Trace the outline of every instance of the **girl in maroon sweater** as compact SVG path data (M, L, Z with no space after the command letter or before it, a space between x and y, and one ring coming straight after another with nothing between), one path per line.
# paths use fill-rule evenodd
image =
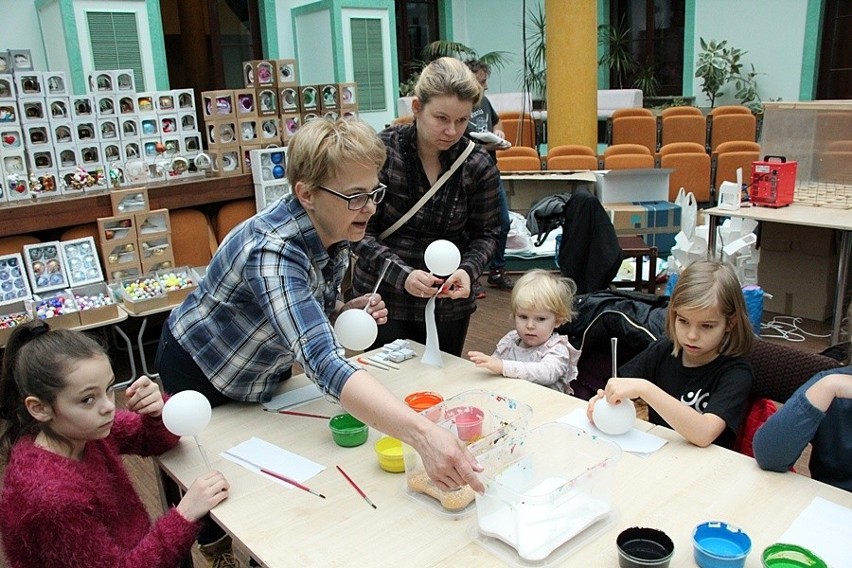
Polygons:
M6 462L4 485L0 501L0 529L6 558L12 568L83 566L90 568L142 567L146 568L173 567L188 554L200 528L199 520L228 496L229 485L220 472L208 472L196 479L177 506L152 523L123 466L120 454L157 455L175 446L179 439L164 428L161 417L164 404L158 385L145 376L136 380L126 389L126 410L116 410L113 385L116 381L103 348L86 334L64 330L50 331L47 325L38 321L16 329L6 346L0 383L0 459Z

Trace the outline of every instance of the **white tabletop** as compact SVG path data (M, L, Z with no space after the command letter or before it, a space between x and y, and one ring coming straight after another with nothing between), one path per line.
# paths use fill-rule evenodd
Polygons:
M473 542L475 514L460 520L448 517L404 494L404 474L388 474L378 467L372 446L381 434L371 430L369 442L356 448L340 448L333 443L325 420L262 412L260 405L233 403L214 409L212 422L200 437L214 467L224 473L232 486L230 498L212 512L215 519L266 566L445 566L500 566L506 564ZM651 526L663 530L675 540L676 550L671 566L693 566L691 536L694 526L707 520L722 520L744 527L754 542L746 566L760 567L760 551L777 539L816 495L852 509L852 494L792 473L763 473L751 458L717 447L697 448L672 431L641 422L636 426L670 440L662 449L647 457L624 453L617 469L613 500L615 512L606 528L558 565L575 567L617 566L615 539L620 530L632 526ZM433 390L448 398L469 389L484 389L531 405L534 409L530 427L552 421L587 403L523 380L497 377L474 367L472 363L444 354L445 367L441 369L421 364L419 358L402 363L399 371L368 369L401 398L413 391ZM327 467L306 484L329 497L325 500L299 490L286 488L220 457L219 453L254 435ZM160 458L159 465L184 487L205 469L193 440L184 438L178 447ZM322 398L297 408L305 412L332 415L341 409ZM378 506L372 510L334 468L339 464ZM289 380L286 389L302 387L308 380L303 375Z
M713 216L736 217L752 219L758 221L810 226L848 231L852 230L852 209L843 209L799 204L794 203L784 207L776 208L758 206L744 207L734 210L724 209L719 207L715 207L704 210L706 214Z

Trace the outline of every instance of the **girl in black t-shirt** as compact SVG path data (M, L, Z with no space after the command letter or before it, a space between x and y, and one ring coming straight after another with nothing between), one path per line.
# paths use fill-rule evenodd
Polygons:
M714 261L701 261L692 264L683 272L672 295L668 310L666 330L668 338L660 339L619 369L619 377L610 379L605 388L589 401L588 415L591 422L594 403L603 396L611 403L616 404L625 399L641 398L649 405L649 420L653 423L673 428L690 442L701 447L714 443L726 447L732 447L747 407L747 400L753 380L752 368L744 357L751 351L752 335L740 283L730 265Z

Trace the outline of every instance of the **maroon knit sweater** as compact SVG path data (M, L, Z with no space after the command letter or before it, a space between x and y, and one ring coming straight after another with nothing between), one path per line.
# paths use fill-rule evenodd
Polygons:
M11 568L45 568L60 567L117 568L121 567L172 568L188 553L201 525L185 519L173 508L151 525L146 509L136 492L123 465L120 454L157 455L175 446L179 439L166 430L160 418L145 417L118 409L111 433L106 439L87 442L83 459L79 461L63 457L35 446L32 438L21 439L12 450L0 499L0 526L5 554Z

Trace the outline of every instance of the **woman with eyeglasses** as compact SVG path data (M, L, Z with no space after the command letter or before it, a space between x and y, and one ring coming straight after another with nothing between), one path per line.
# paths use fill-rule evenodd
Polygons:
M479 277L495 253L500 229L498 218L498 170L486 151L477 145L456 171L410 219L388 236L381 236L419 201L465 150L470 142L465 133L473 109L480 101L483 91L476 77L461 60L445 57L431 62L421 73L412 103L414 123L391 126L379 134L388 149L388 157L379 175L379 180L388 186L386 197L370 220L366 236L354 247L358 260L354 273L353 288L356 294L368 292L378 279L378 271L387 257L392 263L379 289L388 308L388 323L380 328L374 347L402 338L426 343L425 308L430 297L437 296L435 312L441 351L461 356L471 315L476 308L471 283ZM451 240L461 252L461 265L452 275L433 275L424 263L424 251L436 239Z
M232 400L252 402L270 401L280 382L289 377L294 360L328 397L338 400L347 411L374 428L409 443L418 450L430 476L442 490L469 484L476 490L484 489L473 473L481 469L457 437L414 412L364 370L345 359L333 333L332 322L342 310L366 307L378 324L385 324L389 312L380 296L361 295L344 304L338 298L341 281L348 265L350 242L360 241L386 190L377 177L387 150L373 130L362 121L317 119L304 124L289 143L286 168L292 192L232 230L219 247L197 289L173 311L163 327L156 362L165 391L172 394L184 390L199 390L214 406ZM199 537L202 553L210 559L230 554L230 542L218 526L211 522Z

